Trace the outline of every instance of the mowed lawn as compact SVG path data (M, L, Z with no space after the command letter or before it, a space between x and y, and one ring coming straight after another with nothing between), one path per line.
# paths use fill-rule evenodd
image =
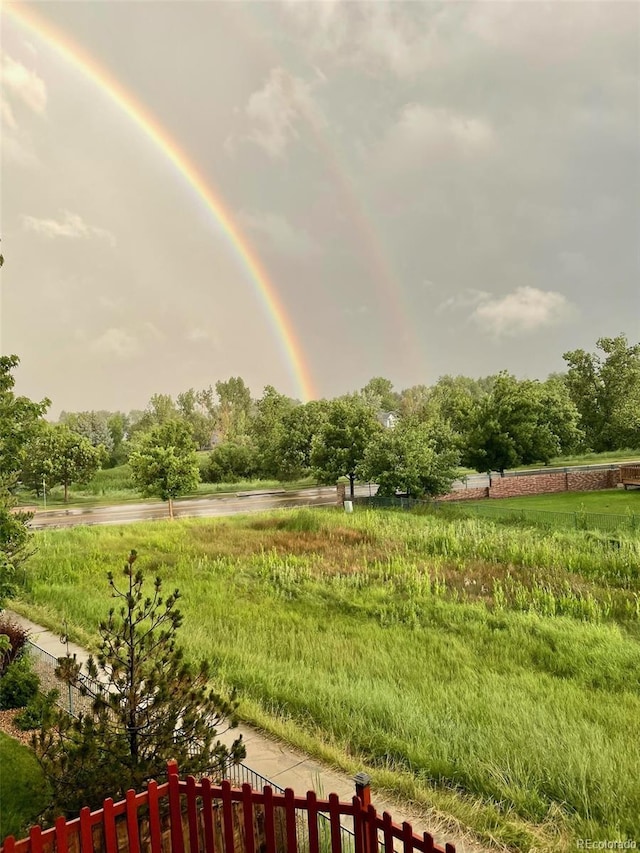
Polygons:
M609 489L600 491L584 492L566 492L490 500L491 505L496 507L543 510L558 512L581 512L624 515L635 514L640 519L640 489L631 490L617 489ZM469 502L475 504L479 502Z
M34 754L31 750L0 731L0 843L9 835L13 835L17 838L22 838L48 803L48 793L47 784Z
M130 549L138 550L139 566L182 592L182 641L190 657L207 657L218 671L221 684L238 687L243 717L352 772L367 768L375 784L453 815L485 838L497 838L517 850L568 850L580 839L640 839L640 542L629 538L612 548L575 531L553 533L472 519L451 519L391 511L358 511L350 516L331 510L302 510L227 519L200 519L42 532L36 536L37 553L30 561L21 608L57 631L65 618L78 641L95 644L97 623L111 605L105 573L122 565Z

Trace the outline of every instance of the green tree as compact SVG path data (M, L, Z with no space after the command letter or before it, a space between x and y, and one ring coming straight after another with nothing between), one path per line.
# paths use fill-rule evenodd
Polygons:
M38 454L42 454L48 475L47 485L61 484L64 488L64 502L68 502L68 492L71 482L84 483L89 481L100 467L104 457L104 448L94 447L88 439L62 424L51 427L44 431L38 443Z
M470 416L470 427L467 434L464 462L479 471L503 470L523 464L546 463L579 441L580 433L576 426L577 414L575 407L552 387L536 381L526 380L520 381L505 372L496 376L491 393L476 402Z
M601 451L640 447L640 344L630 344L623 334L612 338L604 337L597 340L597 348L601 353L588 353L581 349L568 352L563 356L568 366L565 380L571 397L578 410L587 445L595 451Z
M376 414L381 411L388 412L393 412L397 411L400 401L400 395L393 390L393 383L389 380L383 377L374 377L363 387L360 393L365 400L373 409Z
M210 454L206 471L206 478L208 482L219 483L229 483L252 478L256 473L255 453L251 445L226 442L215 447Z
M372 440L383 428L379 423L371 407L358 394L335 400L329 403L326 420L313 441L311 461L314 472L321 482L334 483L342 476L348 477L350 482L350 494L353 499L357 469L364 457L367 447Z
M183 420L168 420L140 436L134 449L128 458L134 480L145 494L157 496L168 502L170 519L174 519L173 500L178 497L195 489L199 480L199 467L190 428Z
M153 427L161 425L168 421L172 421L179 417L178 409L171 395L165 394L153 394L144 411L139 418L130 418L130 433L132 437L141 433L149 432Z
M403 420L396 427L379 432L368 446L358 470L360 477L378 484L378 495L393 496L399 491L420 498L448 493L457 475L460 456L453 433L443 424L418 422L413 420Z
M190 426L195 444L198 449L209 449L215 428L215 418L208 413L201 401L207 399L192 388L179 394L177 398L177 408L180 415Z
M241 377L232 377L226 381L218 381L215 386L219 401L217 409L217 428L220 441L235 440L233 441L243 440L249 432L249 425L252 409L252 402L250 390L246 385Z
M274 387L269 385L265 387L262 397L256 402L250 428L250 434L255 450L257 466L260 476L266 478L277 477L280 469L279 453L284 434L284 419L295 405L294 401L277 391Z
M330 404L324 400L319 400L296 406L283 416L282 429L279 439L279 446L276 453L278 469L277 475L280 480L290 480L309 475L312 470L311 456L314 438L318 435L327 419Z
M179 590L164 597L160 578L156 578L151 594L145 591L143 572L134 569L136 551L132 551L125 565L123 585L108 573L112 595L119 603L118 613L112 606L107 619L99 623L100 650L87 664L92 683L90 708L75 719L62 710L52 711L35 742L38 758L52 788L51 814L75 815L84 805L97 809L105 798L123 799L128 789L141 790L149 779L165 781L167 760L175 758L184 773L217 772L228 760L239 761L246 753L240 736L229 749L217 740L218 728L224 721L229 728L236 725L236 704L233 698L224 698L209 688L211 674L205 660L195 670L185 659L176 636L183 619L177 607ZM79 678L79 666L69 657L59 660L58 674L87 692Z
M12 374L20 362L16 355L0 356L0 605L15 592L16 571L28 555L28 542L29 536L27 524L31 516L27 513L15 512L15 498L13 493L18 481L19 474L25 461L29 443L38 430L50 402L46 399L37 404L23 396L16 396L14 392L15 381Z
M86 411L72 413L62 412L60 417L59 422L66 425L70 430L86 438L93 447L104 447L107 454L111 454L114 445L112 436L108 426L109 412L105 411Z
M126 460L128 455L127 440L130 427L130 421L129 416L121 412L114 412L109 414L107 421L107 426L111 438L112 446L109 461L111 467L123 464Z

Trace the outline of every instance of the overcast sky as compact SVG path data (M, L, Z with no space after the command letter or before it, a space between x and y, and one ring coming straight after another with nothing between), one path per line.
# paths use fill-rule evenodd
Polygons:
M361 388L373 375L385 375L400 389L449 373L481 376L503 369L534 379L563 368L562 353L579 346L593 351L597 337L624 332L636 342L640 334L640 4L636 2L321 3L47 2L33 7L146 107L200 173L257 254L288 315L318 397ZM153 392L173 393L240 374L257 397L267 383L294 397L301 392L270 316L220 225L161 150L105 92L33 30L5 12L2 29L2 274L2 352L19 354L18 389L32 398L51 397L54 410L143 408Z

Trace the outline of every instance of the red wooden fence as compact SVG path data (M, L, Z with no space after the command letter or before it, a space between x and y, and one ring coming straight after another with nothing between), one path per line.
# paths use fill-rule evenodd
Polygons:
M455 853L454 845L437 846L430 834L416 835L408 822L397 826L387 812L379 815L360 785L351 802L341 802L335 793L322 800L312 791L301 797L288 788L282 796L267 786L260 793L247 784L235 789L227 780L216 787L209 778L179 780L177 765L172 761L168 767L168 782L160 785L151 780L145 792L128 791L125 800L114 804L112 799L105 800L102 809L92 812L85 807L77 819L67 821L61 816L50 829L32 828L28 838L17 841L11 836L6 839L0 853L123 853L414 853ZM354 827L350 850L345 849L343 824ZM323 814L327 819L318 821Z

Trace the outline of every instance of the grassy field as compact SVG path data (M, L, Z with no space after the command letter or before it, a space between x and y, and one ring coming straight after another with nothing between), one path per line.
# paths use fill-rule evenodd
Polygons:
M582 512L625 515L633 513L640 517L640 490L609 489L600 491L584 492L565 492L510 498L503 498L491 502L499 507L578 513Z
M46 783L36 759L32 751L0 731L0 843L9 835L13 835L17 838L23 837L26 831L35 821L48 802L48 796Z
M95 642L95 625L110 607L105 572L122 564L131 547L139 550L141 566L181 590L185 622L181 637L189 656L208 658L218 669L221 684L238 686L244 718L351 772L367 768L378 786L452 814L485 839L496 838L518 850L568 850L577 838L640 838L640 541L626 540L614 549L576 532L550 532L391 511L336 512L300 510L257 516L40 532L19 609L56 630L66 618L78 642Z

